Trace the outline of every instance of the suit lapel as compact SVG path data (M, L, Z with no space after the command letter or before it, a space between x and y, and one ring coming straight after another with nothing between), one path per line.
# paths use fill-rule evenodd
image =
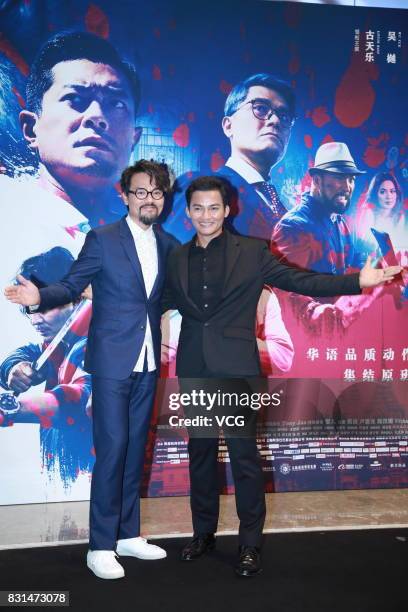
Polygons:
M237 262L240 254L240 246L239 237L230 233L224 229L226 235L225 272L223 288L222 294L222 298L227 294L228 284Z
M120 224L120 236L122 245L126 254L129 259L134 270L138 281L145 296L147 300L146 290L144 282L143 275L134 240L126 220L126 217L122 217Z

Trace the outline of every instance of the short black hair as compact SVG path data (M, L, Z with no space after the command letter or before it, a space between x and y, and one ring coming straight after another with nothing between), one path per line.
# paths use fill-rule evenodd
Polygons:
M193 180L188 187L185 193L188 208L190 208L190 204L193 193L197 191L218 191L221 195L224 207L230 206L232 195L232 189L230 184L223 178L215 176L202 176Z
M50 284L60 281L69 271L74 261L73 255L65 248L58 246L47 251L31 257L25 260L21 265L18 273L35 284L38 288L42 288Z
M43 96L53 83L53 77L52 70L55 65L61 62L82 59L86 59L93 62L107 64L119 71L126 79L129 85L135 105L136 112L140 101L140 82L134 67L129 63L123 60L115 48L106 40L88 32L78 31L65 31L56 34L45 42L37 54L32 64L26 88L26 94L27 108L37 113L41 113Z
M133 175L139 173L146 173L150 178L155 180L157 187L166 193L170 188L170 175L168 166L164 163L159 163L152 160L145 160L143 159L136 162L132 165L126 168L122 173L120 181L121 191L128 196L131 180Z
M230 116L235 113L240 105L246 98L250 87L257 86L262 86L275 91L283 97L287 105L289 111L294 119L296 114L296 99L294 91L290 85L285 81L269 73L257 73L249 77L235 85L227 97L224 108L224 116Z

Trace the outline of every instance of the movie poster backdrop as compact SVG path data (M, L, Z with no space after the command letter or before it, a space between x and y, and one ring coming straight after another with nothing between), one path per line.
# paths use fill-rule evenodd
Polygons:
M129 163L143 157L168 164L175 180L173 194L168 194L162 226L184 243L195 234L185 211L184 189L195 175L215 173L230 180L236 194L230 220L232 231L264 239L294 264L317 271L352 272L371 254L376 265L408 264L407 201L408 182L407 75L407 11L243 0L197 4L180 0L98 2L46 0L3 4L0 14L0 219L1 288L14 281L18 272L42 286L62 278L77 255L90 228L112 222L127 214L117 185L121 170ZM258 442L268 491L403 487L408 485L408 293L402 281L352 298L308 299L265 287L258 306L256 332L266 390L280 401L259 411ZM0 298L0 393L0 504L87 499L93 463L91 379L82 366L93 303L86 299L45 313L32 315ZM231 159L230 133L223 117L226 98L239 83L261 73L286 81L296 100L290 116L273 114L275 123L286 123L285 137L277 136L279 153L261 177L242 167L242 160ZM28 85L32 63L40 47L51 37L67 31L86 31L109 43L138 73L141 85L140 103L135 114L136 92L130 105L101 92L93 100L72 84L86 84L90 61L59 61L43 93ZM170 400L178 391L174 365L181 317L172 311L163 325L162 369L146 453L144 494L148 496L185 495L189 490L186 430L170 425ZM346 212L322 232L321 220L312 206L306 225L294 223L286 233L285 219L303 206L311 187L310 168L322 143L345 142L359 171ZM92 172L79 160L78 121L97 134L100 121L111 121L115 128L95 156ZM233 488L226 447L221 439L219 457L220 476L224 493ZM252 121L258 109L249 101L246 108L232 109L231 114ZM240 137L248 139L249 157L260 158L245 122Z

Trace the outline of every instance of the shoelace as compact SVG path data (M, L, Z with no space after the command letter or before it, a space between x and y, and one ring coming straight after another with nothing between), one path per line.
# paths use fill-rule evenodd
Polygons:
M246 549L241 553L240 557L240 561L246 563L251 562L257 558L257 551L254 549Z

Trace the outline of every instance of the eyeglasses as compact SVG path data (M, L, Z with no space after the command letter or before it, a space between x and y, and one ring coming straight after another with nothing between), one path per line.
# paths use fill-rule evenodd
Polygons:
M149 191L143 188L139 188L136 190L129 190L129 193L131 193L135 195L137 199L141 200L145 200L148 196L149 195L151 195L154 200L159 200L163 197L165 192L164 191L157 188L151 191Z
M288 127L292 127L295 121L295 117L290 112L284 108L274 107L269 101L261 99L252 99L241 105L235 112L236 112L248 104L251 104L252 112L257 119L263 120L269 120L274 115L278 118L282 126L286 128Z

